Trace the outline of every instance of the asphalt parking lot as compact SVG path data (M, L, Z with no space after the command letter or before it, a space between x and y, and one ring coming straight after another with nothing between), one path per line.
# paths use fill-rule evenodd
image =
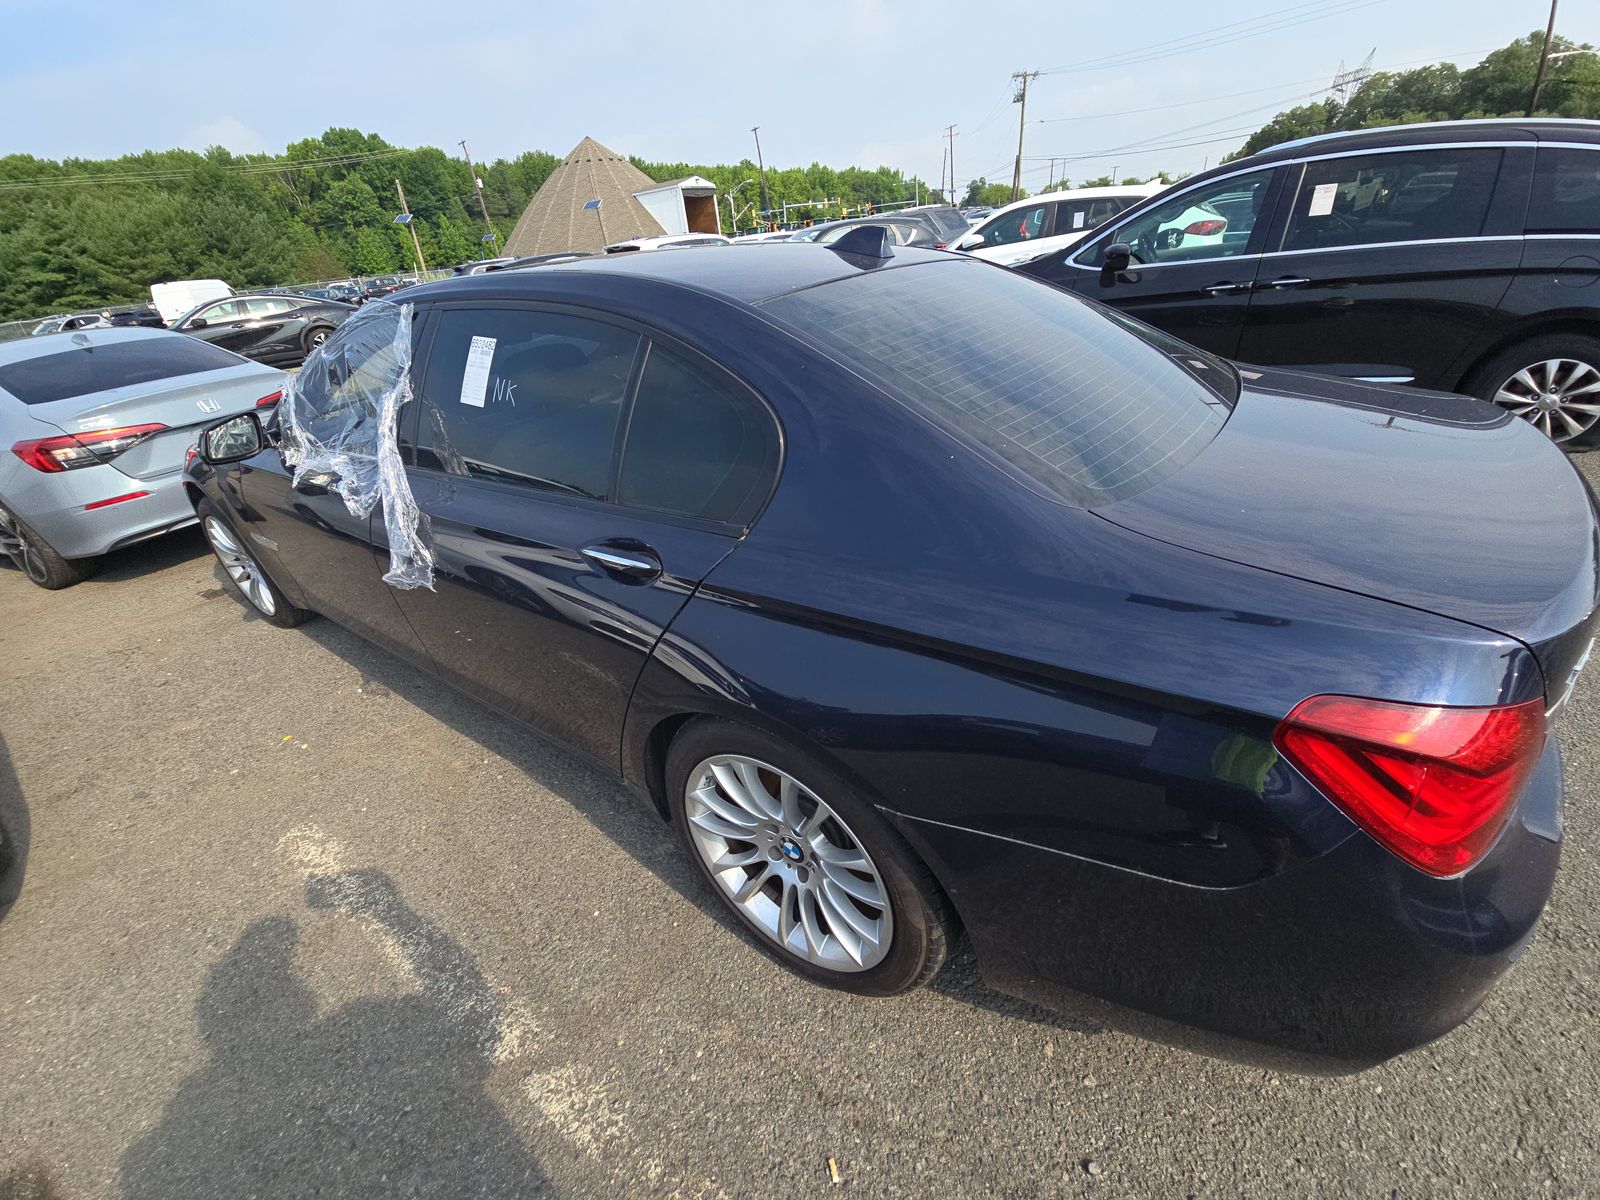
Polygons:
M97 580L51 595L0 567L0 809L27 845L22 893L0 928L0 1197L623 1196L1579 1197L1600 1194L1599 908L1600 672L1588 672L1563 723L1569 786L1565 868L1537 942L1470 1024L1434 1045L1355 1078L1310 1079L1222 1063L1078 1024L984 990L964 953L929 991L870 1002L812 987L776 967L718 913L667 828L611 780L323 620L286 632L255 618L226 588L196 531L119 553ZM1600 454L1578 461L1599 482Z

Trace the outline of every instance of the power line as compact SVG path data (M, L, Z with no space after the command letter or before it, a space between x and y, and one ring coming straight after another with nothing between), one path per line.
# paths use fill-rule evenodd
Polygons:
M1132 54L1110 55L1056 68L1041 74L1075 73L1139 65L1230 44L1385 3L1388 0L1338 0L1332 5L1319 5L1324 10L1288 17L1254 28L1227 33L1229 26L1217 27L1205 34L1188 36L1154 44ZM1302 10L1311 6L1302 4L1278 12L1287 13ZM1252 20L1259 21L1278 14L1267 14ZM1234 22L1234 27L1247 22Z

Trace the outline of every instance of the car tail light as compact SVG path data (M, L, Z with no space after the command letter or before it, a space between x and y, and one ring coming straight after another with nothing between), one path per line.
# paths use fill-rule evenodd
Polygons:
M1185 227L1183 231L1186 235L1203 236L1212 236L1222 233L1227 227L1227 220L1219 218L1198 220Z
M1356 823L1396 855L1432 876L1445 877L1462 873L1483 857L1499 835L1542 752L1547 731L1543 701L1491 708L1457 708L1403 704L1340 696L1316 696L1301 702L1278 727L1274 739L1277 748Z
M107 463L150 436L167 428L164 424L153 423L17 442L11 450L28 465L42 472L51 473Z
M941 241L934 243L934 248L941 249L948 248L949 243Z
M192 464L198 457L198 449L197 445L192 444L186 448L183 470L186 474Z
M280 390L262 397L256 401L255 406L257 408L269 407L278 403L282 398L283 392Z

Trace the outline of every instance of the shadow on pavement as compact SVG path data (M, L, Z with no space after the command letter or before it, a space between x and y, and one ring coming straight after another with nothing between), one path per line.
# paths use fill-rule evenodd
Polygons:
M29 812L4 739L0 735L0 918L4 916L21 893L30 845L31 827Z
M209 548L198 526L191 526L114 551L107 555L102 570L89 580L88 584L114 584L151 574L210 553Z
M373 869L312 876L306 883L306 902L373 926L405 955L421 986L403 997L358 999L319 1019L315 998L292 971L299 929L286 917L264 918L251 924L209 974L197 1004L198 1022L210 1054L209 1062L181 1084L156 1128L131 1146L121 1161L121 1190L130 1200L211 1197L519 1196L551 1193L538 1164L484 1089L498 1032L499 1011L480 972L460 946L408 908L387 875Z
M498 755L535 784L563 798L600 831L707 916L749 942L755 940L704 884L670 825L615 778L557 744L482 705L327 619L316 619L299 630L361 672L367 690L378 686L400 695L437 720ZM929 985L933 990L965 1003L1001 1014L1072 1032L1096 1033L1101 1027L991 990L983 982L966 939L960 939L949 966ZM240 605L251 618L254 614L241 599Z

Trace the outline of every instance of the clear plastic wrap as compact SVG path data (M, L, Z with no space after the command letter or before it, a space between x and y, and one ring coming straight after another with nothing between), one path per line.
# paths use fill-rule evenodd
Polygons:
M397 446L397 421L400 408L411 399L412 306L378 301L348 318L334 336L311 354L285 390L278 409L282 452L297 484L309 476L332 476L318 481L340 496L351 514L365 518L381 500L391 561L383 580L399 588L433 587L433 558L421 537L419 512L411 492Z

